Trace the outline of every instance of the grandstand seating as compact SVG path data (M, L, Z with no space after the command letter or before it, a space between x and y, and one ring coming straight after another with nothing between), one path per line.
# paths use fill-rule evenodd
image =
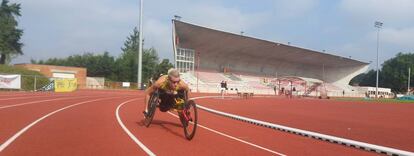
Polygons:
M223 74L216 72L211 72L199 71L198 74L199 79L203 82L206 83L220 83L222 81L231 81L230 79L226 78Z
M237 75L235 75L231 73L225 73L224 76L227 77L227 78L232 80L233 81L241 81L241 78L236 76Z
M216 93L220 91L220 84L222 81L226 81L228 85L228 93L246 92L250 92L258 94L270 94L270 93L274 94L272 87L267 86L261 82L262 77L257 77L251 76L246 80L234 74L225 74L217 72L211 71L201 71L193 74L191 73L182 73L181 77L185 82L189 84L191 90L196 91L197 89L197 74L199 79L198 86L198 91L203 92L207 92Z
M270 81L270 77L268 83L263 82L264 77L260 76L255 76L246 74L238 73L220 73L216 71L199 71L198 75L199 80L197 89L197 72L193 73L182 73L181 77L185 82L189 84L191 90L196 91L203 92L216 93L220 92L220 83L223 81L227 81L228 87L229 88L228 93L249 92L257 94L274 94L273 86L277 86L279 89L283 88L286 90L291 90L291 88L296 88L296 95L318 96L320 91L337 92L341 92L345 90L338 87L328 83L322 85L322 81L314 79L304 78L303 79L308 82L306 86L302 84L294 84L292 85L285 81L280 83L280 84L274 81Z
M197 84L197 78L192 75L194 74L190 73L182 73L181 75L181 79L183 79L183 81L184 81L188 84L190 85ZM200 81L199 81L198 83L204 83Z

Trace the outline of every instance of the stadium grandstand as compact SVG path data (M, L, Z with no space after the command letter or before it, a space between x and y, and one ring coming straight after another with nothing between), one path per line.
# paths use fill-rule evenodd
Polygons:
M364 72L368 69L368 63L352 59L280 43L272 42L264 40L217 30L188 23L177 20L173 20L173 41L175 65L182 73L183 79L190 84L191 91L204 92L218 92L220 81L227 81L229 87L229 92L251 92L257 94L280 94L286 92L294 93L300 95L319 96L324 92L332 96L339 96L346 92L347 95L359 96L363 96L364 93L358 93L358 90L349 85L350 80L357 75Z

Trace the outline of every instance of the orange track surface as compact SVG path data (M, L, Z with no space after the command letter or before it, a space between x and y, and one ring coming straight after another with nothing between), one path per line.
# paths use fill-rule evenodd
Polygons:
M301 129L365 142L410 151L414 151L414 105L406 103L381 103L357 101L324 100L314 99L290 99L277 97L275 98L231 99L233 100L223 99L199 99L198 103L209 108L255 119Z
M68 107L47 117L30 127L9 144L0 154L1 156L28 155L115 155L148 155L125 132L121 127L116 118L116 110L119 105L131 99L136 100L124 104L118 111L122 122L130 132L156 155L277 155L254 146L259 146L286 155L376 155L368 152L330 143L290 134L248 124L215 115L199 110L199 124L208 128L198 127L195 138L191 141L187 141L184 137L183 130L178 119L167 113L156 112L153 124L148 128L142 125L143 93L134 91L98 91L85 90L66 94L44 93L21 93L0 92L0 141L1 145L22 129L40 118L50 113L63 108ZM58 98L69 98L61 100L41 102L1 109L1 106L38 101ZM215 101L210 101L206 99L195 101L206 106L213 106ZM245 141L249 144L212 132L211 129ZM244 114L243 110L235 113L233 108L220 107L221 110L228 109L236 114ZM257 106L257 110L262 114L266 113L266 108ZM15 97L29 97L24 99L8 100L1 100ZM103 100L73 105L82 102L89 101L96 99ZM36 96L48 96L46 97L34 97ZM261 119L260 115L255 118Z

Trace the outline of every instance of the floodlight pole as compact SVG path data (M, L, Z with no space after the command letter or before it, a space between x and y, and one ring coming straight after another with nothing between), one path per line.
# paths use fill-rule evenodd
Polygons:
M379 76L379 33L381 28L383 24L382 22L377 21L375 22L375 26L377 29L377 44L376 59L377 64L376 65L376 87L375 98L378 98L378 92Z
M410 80L411 76L410 78L411 73L411 69L409 66L408 73L408 82L407 95L411 94L410 93Z
M138 61L138 70L137 81L138 89L143 89L142 84L142 52L143 46L142 48L143 30L143 0L140 0L140 11L139 28L139 44Z

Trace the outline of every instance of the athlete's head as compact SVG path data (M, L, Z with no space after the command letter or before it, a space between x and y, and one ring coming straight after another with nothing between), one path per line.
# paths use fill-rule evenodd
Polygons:
M180 80L180 74L178 70L173 68L172 68L168 70L168 78L173 84L177 84Z

